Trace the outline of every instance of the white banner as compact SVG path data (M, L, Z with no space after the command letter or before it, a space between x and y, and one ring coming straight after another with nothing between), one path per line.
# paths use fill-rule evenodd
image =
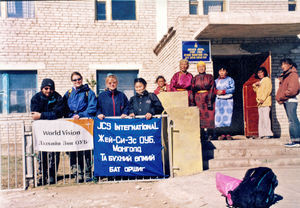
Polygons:
M69 120L39 120L33 122L33 126L34 142L35 150L39 151L56 152L80 151L85 150L93 150L93 119L89 119L75 120L71 119Z

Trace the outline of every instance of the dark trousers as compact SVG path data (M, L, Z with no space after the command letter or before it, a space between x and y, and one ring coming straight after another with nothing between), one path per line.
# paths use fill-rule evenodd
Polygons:
M85 150L87 151L70 152L70 160L72 171L72 175L73 173L76 177L77 174L83 176L85 171L86 177L91 177L91 165L92 167L91 160L91 151L89 150ZM77 165L77 157L78 159L78 168ZM84 159L85 161L85 168L84 165Z
M55 178L55 175L58 169L60 157L60 152L39 152L39 169L40 173L43 177L46 180L48 177L48 172L50 176L50 177ZM46 183L46 181L43 182ZM49 173L48 171L49 169Z

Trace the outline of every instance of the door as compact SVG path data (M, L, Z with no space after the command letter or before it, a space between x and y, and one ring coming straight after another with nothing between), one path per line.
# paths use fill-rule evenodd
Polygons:
M259 80L255 78L255 74L254 74L244 83L243 88L243 98L244 122L245 136L258 136L258 109L256 99L256 93L253 91L252 84L258 81ZM261 67L265 67L271 79L271 56L269 53L269 55L265 60L260 66Z

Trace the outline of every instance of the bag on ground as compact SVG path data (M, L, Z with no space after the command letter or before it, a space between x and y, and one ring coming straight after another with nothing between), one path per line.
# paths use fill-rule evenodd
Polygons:
M231 195L227 192L234 190L242 181L242 180L232 177L225 175L222 174L217 172L216 175L216 186L218 190L222 193L222 195L226 197L226 200L229 205L232 205Z
M278 183L276 176L270 168L264 167L259 167L257 168L249 169L246 173L242 181L237 188L232 191L229 191L233 203L232 204L233 207L246 208L267 208L271 206L274 202L274 191Z

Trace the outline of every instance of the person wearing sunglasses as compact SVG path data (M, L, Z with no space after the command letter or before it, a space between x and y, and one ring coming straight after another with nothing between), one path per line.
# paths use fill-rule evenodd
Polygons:
M33 120L37 120L41 119L46 120L52 120L60 118L63 116L63 109L62 96L55 91L55 85L52 79L47 78L42 80L41 87L41 91L37 93L32 97L30 106L31 110L31 115ZM51 184L55 182L55 174L57 170L55 167L55 159L56 161L56 166L58 169L59 161L59 152L53 153L55 152L39 152L39 169L41 177L38 183L42 185L48 183L52 183ZM49 165L49 172L50 178L48 178L48 163Z
M78 72L73 72L71 75L71 80L73 84L73 87L65 93L64 97L63 97L65 109L65 117L69 118L73 118L75 120L82 118L94 117L96 113L97 109L97 100L94 92L89 88L88 84L83 84L83 80L82 75ZM77 168L77 163L76 152L70 152L70 160L73 176L78 177L78 182L84 182L84 169L83 171L84 166L83 155L85 156L86 165L85 169L86 173L86 179L87 181L92 178L91 171L91 154L89 150L84 151L78 151L78 169Z

